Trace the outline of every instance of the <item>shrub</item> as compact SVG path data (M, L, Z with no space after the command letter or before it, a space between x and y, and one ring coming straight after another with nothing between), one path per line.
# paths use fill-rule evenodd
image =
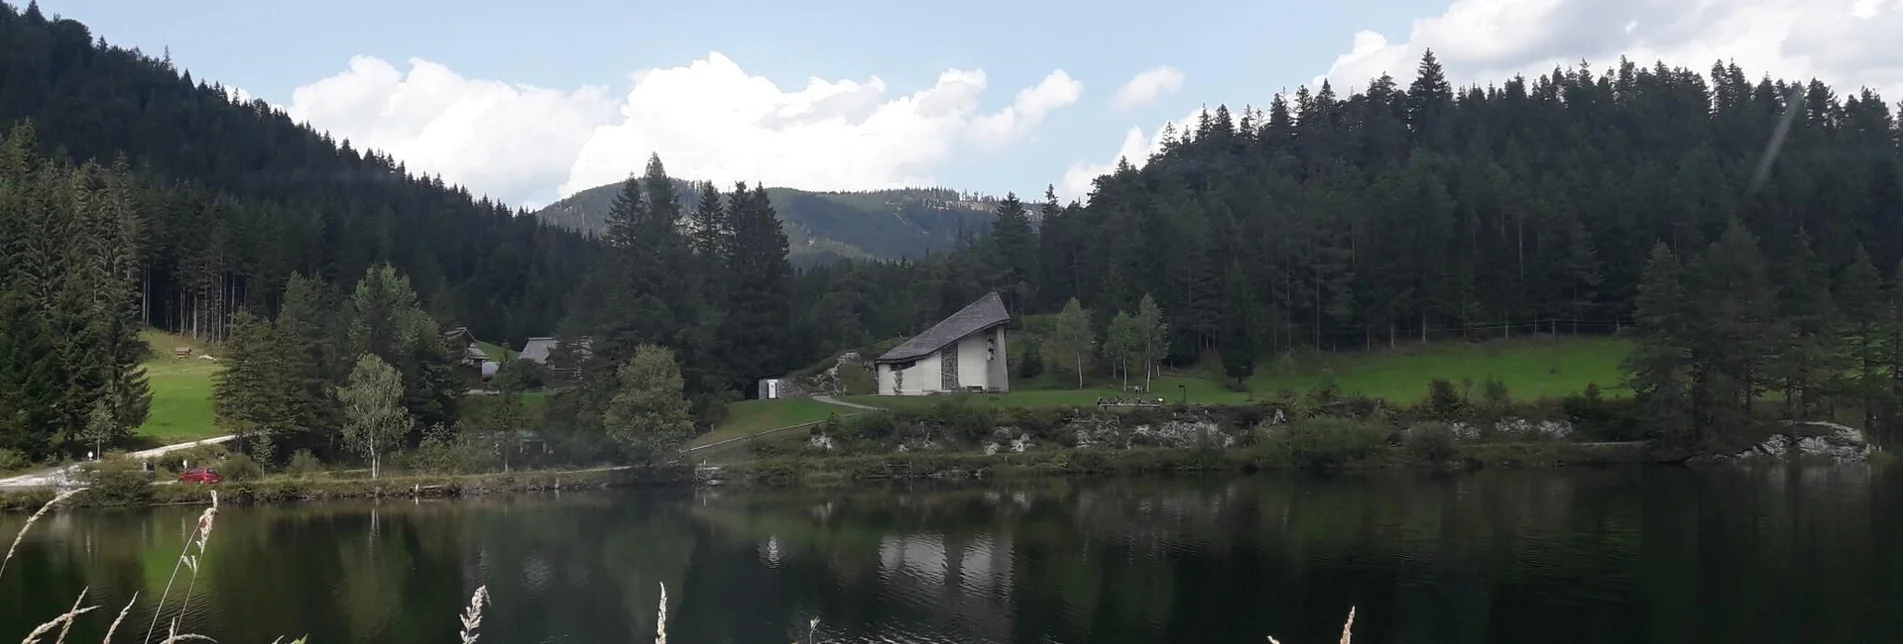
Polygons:
M1000 423L1017 427L1037 438L1050 439L1058 437L1058 428L1063 427L1072 413L1071 409L1059 407L1027 407L1002 410L998 413Z
M1337 380L1333 374L1328 374L1322 382L1308 392L1308 396L1317 407L1324 407L1340 398L1342 394Z
M155 466L159 466L176 471L184 468L183 464L189 463L191 467L200 467L214 464L224 459L230 452L225 443L216 443L196 446L166 454L153 460Z
M1457 452L1457 436L1450 425L1443 423L1425 423L1410 428L1403 437L1403 446L1410 455L1431 463L1443 463L1453 458Z
M1331 418L1314 418L1293 421L1287 425L1266 429L1256 444L1258 455L1270 461L1305 469L1331 469L1369 459L1388 446L1388 429L1378 423L1355 419Z
M841 361L836 368L836 372L840 388L847 395L864 395L877 393L877 382L871 369L865 364L848 361Z
M296 477L305 478L312 477L322 472L322 463L309 449L299 449L293 453L285 469L286 473Z
M1465 412L1466 402L1453 384L1447 380L1438 378L1430 381L1428 396L1424 403L1424 416L1437 420L1449 421L1458 419Z
M123 458L112 458L107 460L88 462L79 467L79 479L89 488L87 492L90 502L101 505L141 505L149 502L153 494L151 480L139 462Z
M31 461L24 452L9 448L0 448L0 471L6 471L23 469L31 465Z
M1484 397L1488 404L1495 408L1503 408L1511 405L1511 398L1507 387L1503 380L1495 376L1488 376L1484 384Z
M427 435L417 448L403 456L402 460L411 472L434 474L470 474L489 471L495 462L495 453L488 442L459 434L439 425L428 431Z
M243 483L255 481L263 478L264 471L257 461L243 453L233 453L225 458L215 467L224 479L236 483Z
M865 440L882 440L890 438L896 434L897 423L893 413L887 411L879 411L852 416L842 420L829 420L838 424L839 428L838 435Z
M1017 364L1017 377L1025 379L1035 378L1043 373L1044 367L1040 352L1035 343L1024 345L1025 349Z
M1592 384L1583 393L1569 396L1561 400L1560 407L1562 415L1573 424L1576 431L1586 436L1600 440L1613 441L1640 440L1646 438L1639 407L1633 399L1611 400L1602 397L1597 384Z
M998 424L995 410L974 403L968 394L954 394L932 405L923 411L917 419L921 422L942 428L950 435L957 437L964 442L973 443L983 440Z
M703 430L716 427L725 422L729 416L731 403L741 399L739 393L729 390L711 393L695 397L692 402L692 408L696 427Z

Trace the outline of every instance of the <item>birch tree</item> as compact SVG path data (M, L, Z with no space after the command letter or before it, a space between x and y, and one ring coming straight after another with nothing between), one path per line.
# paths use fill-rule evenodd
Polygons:
M1076 298L1071 298L1056 317L1050 333L1045 342L1045 353L1058 363L1074 370L1077 377L1077 387L1081 389L1096 342L1090 323L1089 313Z
M1136 325L1141 332L1141 357L1144 367L1144 387L1146 392L1151 389L1151 381L1161 361L1160 359L1167 346L1168 325L1160 308L1152 296L1145 294L1140 301L1137 313L1134 317Z
M413 426L413 420L401 404L403 389L401 377L392 367L374 355L366 353L359 357L346 385L338 389L338 398L344 409L344 435L346 443L352 451L369 461L372 479L379 478L381 454L397 445Z
M1125 312L1120 312L1112 319L1104 341L1105 357L1114 361L1117 371L1121 376L1123 389L1128 390L1131 363L1142 359L1145 339L1144 332L1136 318Z

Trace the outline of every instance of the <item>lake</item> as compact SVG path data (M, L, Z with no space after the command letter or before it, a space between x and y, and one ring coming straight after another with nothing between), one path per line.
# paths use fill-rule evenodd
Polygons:
M1335 642L1348 609L1356 607L1355 642L1896 642L1903 633L1903 469L1840 465L1832 468L1697 472L1681 468L1555 469L1444 475L1390 473L1328 477L1282 476L1010 482L988 487L903 486L841 491L626 491L467 500L223 507L196 579L181 569L164 613L169 621L183 601L183 629L235 644L311 635L311 642L455 642L458 616L479 584L491 592L481 642L652 642L661 583L667 586L670 642L807 642L808 619L819 618L818 639L826 642L1259 643L1269 634L1287 644ZM116 641L137 641L151 623L151 600L164 590L200 509L62 510L35 526L0 579L0 641L10 641L69 608L84 587L99 610L83 617L68 642L95 642L136 591L141 598ZM0 540L12 538L25 516L0 515Z

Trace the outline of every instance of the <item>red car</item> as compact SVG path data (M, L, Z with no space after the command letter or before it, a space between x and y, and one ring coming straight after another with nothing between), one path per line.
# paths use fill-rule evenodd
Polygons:
M222 477L216 470L209 468L192 468L180 474L177 480L181 483L216 484L222 482Z

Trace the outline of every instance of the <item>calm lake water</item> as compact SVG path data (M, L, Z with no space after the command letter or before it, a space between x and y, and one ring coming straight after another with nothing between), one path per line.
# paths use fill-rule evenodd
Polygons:
M805 643L808 620L817 616L825 642L1262 642L1270 634L1289 644L1335 641L1350 605L1356 607L1355 642L1903 642L1903 469L1855 467L1700 473L1678 468L1505 471L1463 475L1275 476L1021 483L988 488L896 487L825 494L810 492L685 491L566 494L465 501L345 503L223 508L185 610L185 628L233 644L310 634L312 642L451 642L471 591L486 583L494 602L483 618L482 642L652 642L661 583L667 586L670 642ZM68 642L95 642L135 591L140 599L117 641L137 641L152 620L150 603L166 586L197 508L62 511L36 526L0 579L0 641L11 641L69 607L84 587L103 608L85 617ZM0 516L0 542L17 532L23 515ZM183 571L165 613L169 619L188 585Z

